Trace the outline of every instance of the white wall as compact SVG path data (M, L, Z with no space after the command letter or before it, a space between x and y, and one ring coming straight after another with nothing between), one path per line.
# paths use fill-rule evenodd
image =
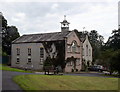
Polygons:
M83 53L83 60L84 58L87 65L87 61L90 61L90 65L92 62L92 48L90 43L88 39L88 36L86 36L86 39L83 43L83 50L84 48ZM87 44L88 48L87 50L86 46ZM87 54L88 51L88 56ZM90 49L90 53L89 51Z

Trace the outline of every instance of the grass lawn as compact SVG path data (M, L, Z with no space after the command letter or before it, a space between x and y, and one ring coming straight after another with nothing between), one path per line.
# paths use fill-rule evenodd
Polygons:
M9 67L9 66L4 65L0 64L0 70L13 71L20 72L24 72L31 73L33 71L27 71L19 69Z
M118 90L118 78L109 78L95 77L79 76L74 76L62 75L64 76L56 75L19 75L21 76L17 76L12 79L23 89L27 91L32 90Z

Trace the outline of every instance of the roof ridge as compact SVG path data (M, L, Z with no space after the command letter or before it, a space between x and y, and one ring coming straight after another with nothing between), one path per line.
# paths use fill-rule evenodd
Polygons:
M17 39L12 43L19 43L30 42L34 42L47 41L51 41L64 40L64 36L65 37L72 31L67 31L69 32L55 32L47 33L33 34L29 34L23 35L18 39Z
M41 35L44 34L42 35L47 34L58 33L63 33L61 32L51 32L49 33L42 33L30 34L24 34L23 36L35 35Z

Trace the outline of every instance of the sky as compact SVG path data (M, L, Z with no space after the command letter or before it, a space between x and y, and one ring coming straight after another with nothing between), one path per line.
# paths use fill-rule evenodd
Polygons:
M104 36L104 41L106 42L109 36L111 36L111 34L112 30L117 29L118 29L118 2L119 0L77 0L71 0L71 2L67 0L66 1L60 0L62 1L55 0L51 0L51 2L50 2L47 0L43 1L35 0L11 0L1 0L0 5L0 12L2 12L4 17L6 18L9 26L11 26L13 25L17 27L20 34L21 35L25 34L44 33L55 32L59 32L61 31L61 27L60 22L62 22L64 18L64 15L66 15L66 18L69 23L70 21L70 30L72 30L76 29L79 31L88 30L86 31L97 30L100 35ZM85 27L85 29L82 28Z

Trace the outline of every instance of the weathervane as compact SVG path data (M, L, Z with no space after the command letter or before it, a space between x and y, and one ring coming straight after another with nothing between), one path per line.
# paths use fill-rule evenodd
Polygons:
M86 27L83 27L83 32L85 28Z
M66 20L66 15L64 15L64 20Z

